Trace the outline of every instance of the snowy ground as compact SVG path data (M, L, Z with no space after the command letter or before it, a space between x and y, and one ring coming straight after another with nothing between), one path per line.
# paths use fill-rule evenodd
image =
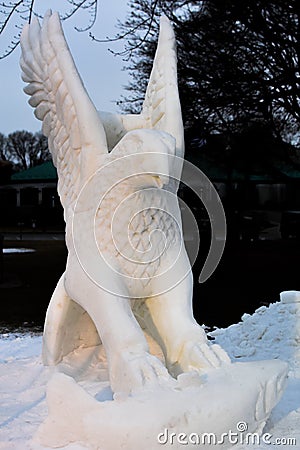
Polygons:
M272 435L272 448L300 449L300 301L287 297L291 303L278 302L259 309L251 316L246 314L241 322L226 329L215 330L212 334L217 342L227 351L234 361L251 361L269 359L281 359L289 363L290 369L287 388L283 397L272 413L265 430ZM46 395L46 385L52 374L50 369L43 367L41 360L41 348L42 340L41 336L33 335L3 334L0 339L0 448L4 450L40 450L46 448L37 443L33 438L39 426L47 416ZM111 399L111 392L107 383L107 375L105 362L99 363L99 354L91 353L89 364L89 369L84 369L78 380L81 386L90 392L96 393L99 386L99 379L103 382L102 397L97 400ZM261 444L257 446L235 446L235 450L250 449L268 449L271 445ZM86 448L78 443L74 443L63 447L68 450L82 450ZM72 371L66 362L65 371ZM295 440L289 444L288 439Z
M36 251L34 249L24 248L6 248L2 250L4 254L23 253L31 253Z

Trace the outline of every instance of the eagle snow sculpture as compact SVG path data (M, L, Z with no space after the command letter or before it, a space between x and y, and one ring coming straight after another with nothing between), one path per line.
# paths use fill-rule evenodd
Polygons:
M122 115L97 112L83 85L65 40L58 15L48 11L41 26L36 18L24 28L21 39L22 53L21 61L22 77L27 84L24 90L30 96L29 103L35 110L36 117L42 121L42 131L47 136L53 160L58 172L58 189L65 216L68 254L66 269L53 294L46 317L43 344L43 356L45 364L52 365L59 363L63 357L78 347L93 345L101 340L106 353L112 391L129 393L138 388L164 382L185 371L196 370L203 371L229 361L225 352L218 345L209 345L204 331L195 321L192 311L192 274L189 261L183 244L180 212L176 195L184 150L183 126L177 84L175 39L171 25L166 17L161 18L158 46L141 114L135 115ZM143 328L155 338L164 353L165 365L149 351Z

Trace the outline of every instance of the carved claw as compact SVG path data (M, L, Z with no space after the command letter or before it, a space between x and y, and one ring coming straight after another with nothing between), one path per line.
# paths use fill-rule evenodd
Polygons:
M224 364L228 364L232 362L227 354L219 345L215 344L210 345L208 342L201 342L187 341L184 345L178 360L169 367L170 372L175 376L183 372L188 372L194 370L201 372L206 372L211 369L217 368Z
M111 368L111 375L110 380L112 389L116 395L125 394L127 395L137 391L142 388L143 390L148 389L157 388L158 386L171 385L176 382L169 374L164 365L155 357L146 352L136 353L127 351L118 356L118 360L112 361Z

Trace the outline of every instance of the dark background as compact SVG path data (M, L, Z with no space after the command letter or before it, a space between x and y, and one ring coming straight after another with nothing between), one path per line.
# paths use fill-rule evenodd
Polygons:
M202 241L202 250L193 268L194 276L194 315L201 325L224 327L239 321L243 313L252 313L259 307L279 300L279 293L284 290L299 290L299 265L300 243L297 239L274 239L266 233L258 239L228 240L220 264L209 280L202 284L197 282L208 248L208 241ZM24 235L22 240L10 240L8 235L4 240L4 247L9 248L23 247L35 249L35 253L13 254L3 254L3 277L0 286L0 302L1 318L0 323L2 331L15 329L21 327L33 330L42 330L47 307L53 291L59 278L65 269L65 264L67 253L62 234L49 235L40 235L41 240L37 240L38 235Z

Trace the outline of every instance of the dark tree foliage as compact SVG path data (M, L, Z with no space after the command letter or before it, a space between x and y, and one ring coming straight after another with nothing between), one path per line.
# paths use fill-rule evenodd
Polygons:
M188 134L204 138L213 133L222 133L231 146L232 137L257 123L271 132L275 138L297 145L300 141L299 66L300 32L298 0L284 0L268 1L264 0L180 1L163 0L156 2L148 0L131 0L131 12L127 20L120 28L129 32L129 45L133 50L133 55L128 67L132 80L127 88L128 94L123 101L123 108L128 111L139 111L152 62L158 30L159 16L164 12L174 24L178 48L178 68L180 92L184 118Z

